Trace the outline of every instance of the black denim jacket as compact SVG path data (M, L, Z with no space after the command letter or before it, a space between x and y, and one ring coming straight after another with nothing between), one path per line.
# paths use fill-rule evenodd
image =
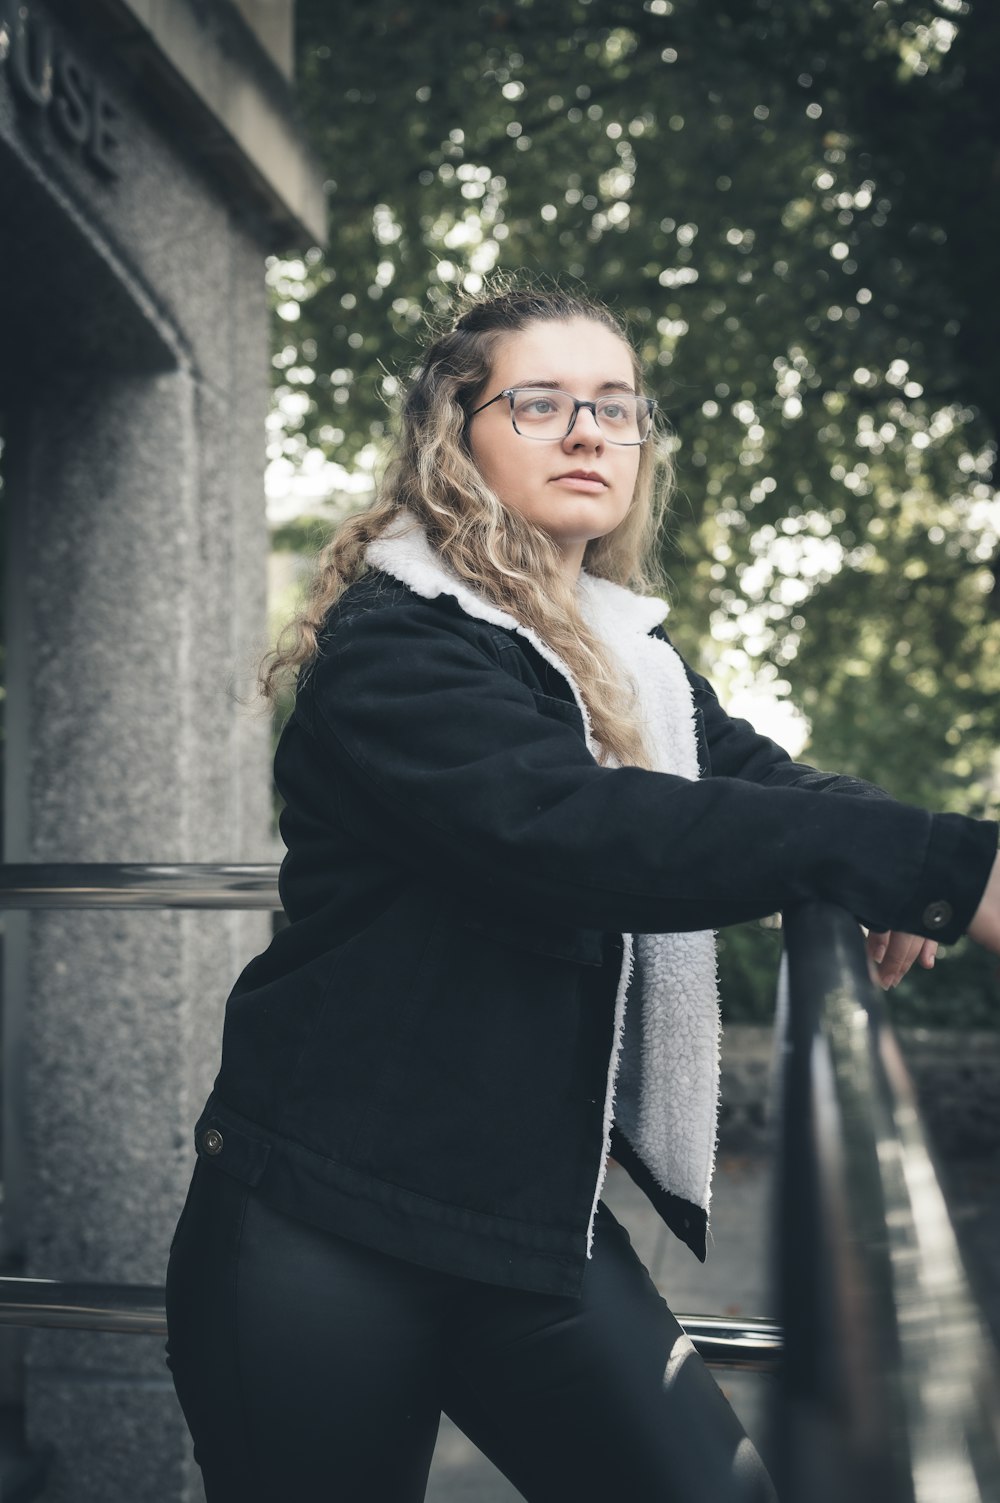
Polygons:
M240 976L228 1003L221 1072L195 1133L202 1159L250 1185L279 1210L398 1256L463 1276L540 1291L573 1293L581 1283L594 1190L603 1160L602 1119L623 933L716 929L817 897L841 903L867 924L954 941L975 911L998 844L996 825L902 806L870 785L806 768L722 709L707 681L689 672L699 726L703 778L697 782L636 768L601 768L585 747L582 721L567 681L519 635L470 616L448 595L426 600L379 572L350 587L332 613L278 746L274 773L283 798L281 895L290 923ZM705 1212L659 1189L620 1132L611 1148L678 1234L704 1258Z

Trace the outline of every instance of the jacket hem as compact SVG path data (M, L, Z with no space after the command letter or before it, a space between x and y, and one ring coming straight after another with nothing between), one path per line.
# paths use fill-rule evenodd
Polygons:
M250 1186L273 1210L411 1263L457 1277L544 1294L577 1296L582 1287L586 1257L586 1229L548 1228L445 1203L333 1160L278 1135L241 1116L212 1095L195 1127L195 1145L199 1156L211 1169L226 1173Z

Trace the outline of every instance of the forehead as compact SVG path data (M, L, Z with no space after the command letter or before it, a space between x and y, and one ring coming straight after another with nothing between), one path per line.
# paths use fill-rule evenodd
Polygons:
M493 384L503 387L550 381L580 395L588 387L596 391L610 383L632 387L636 379L631 348L620 336L594 320L580 318L575 320L534 322L522 330L503 335L496 345L491 376Z

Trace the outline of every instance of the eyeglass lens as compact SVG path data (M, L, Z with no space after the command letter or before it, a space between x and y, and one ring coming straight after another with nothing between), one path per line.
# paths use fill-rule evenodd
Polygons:
M547 388L521 388L511 392L511 412L515 429L524 436L544 439L565 437L570 428L577 408L574 398L567 393ZM651 409L648 399L624 393L598 398L595 404L595 417L601 432L613 443L640 443L647 437L651 423Z

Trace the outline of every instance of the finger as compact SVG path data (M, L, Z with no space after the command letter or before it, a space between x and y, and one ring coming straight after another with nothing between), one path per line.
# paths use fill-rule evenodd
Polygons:
M926 969L930 969L934 967L938 949L938 942L930 939L925 939L921 948L919 955L919 963Z
M890 935L884 956L878 967L878 978L884 988L888 989L896 986L909 970L922 948L924 942L922 938L894 930Z
M890 936L889 931L869 931L866 942L867 951L869 956L876 965L881 962L885 954Z

